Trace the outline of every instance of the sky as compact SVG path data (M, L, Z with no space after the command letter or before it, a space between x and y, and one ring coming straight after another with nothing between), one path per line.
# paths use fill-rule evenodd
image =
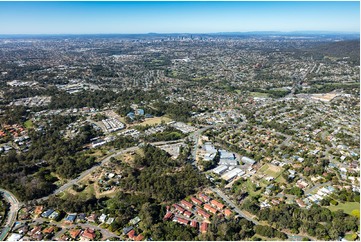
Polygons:
M313 2L309 1L305 2L258 2L165 2L161 2L0 2L0 34L69 34L144 33L207 33L230 32L267 31L327 31L360 32L360 1L344 2Z

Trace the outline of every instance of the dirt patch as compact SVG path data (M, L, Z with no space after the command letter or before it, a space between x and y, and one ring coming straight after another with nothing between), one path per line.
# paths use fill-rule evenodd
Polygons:
M276 172L280 172L281 170L281 168L277 166L270 164L268 164L268 169L271 171Z

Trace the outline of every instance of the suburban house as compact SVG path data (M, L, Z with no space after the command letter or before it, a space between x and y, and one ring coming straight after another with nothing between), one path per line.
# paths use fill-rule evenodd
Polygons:
M203 222L200 227L200 232L202 233L206 233L208 228L208 223L204 222Z
M163 219L165 221L171 219L173 217L173 213L171 212L167 212Z
M189 224L189 220L178 217L174 217L173 221L176 222L177 222L184 225L188 225Z
M92 229L88 228L86 228L82 234L81 237L83 239L94 240L96 236L95 233L96 232Z
M209 219L211 215L209 214L205 211L203 209L197 208L197 212L198 214L206 219Z
M177 204L173 204L172 206L178 211L180 212L178 213L182 213L186 210L185 209Z
M197 205L201 205L204 203L202 201L194 197L190 197L191 201L195 204Z
M217 213L217 209L213 208L211 205L207 204L205 204L204 207L205 210L214 214L216 214Z
M181 204L188 209L192 209L193 205L193 204L184 200L181 200Z
M80 235L81 231L81 229L73 229L69 231L69 234L71 238L75 239Z
M192 220L190 226L196 228L198 227L198 222L196 220Z
M216 200L212 200L210 203L214 206L218 208L218 209L222 209L226 206L225 205L221 203Z
M205 202L209 202L210 200L210 198L204 194L202 193L201 192L198 196L201 200Z

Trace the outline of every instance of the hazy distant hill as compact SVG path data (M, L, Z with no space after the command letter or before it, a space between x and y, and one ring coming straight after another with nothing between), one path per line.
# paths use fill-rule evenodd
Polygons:
M346 40L348 41L343 41L324 43L317 45L313 46L308 50L314 52L321 54L325 56L342 57L350 57L351 59L359 62L360 60L360 44L359 40Z

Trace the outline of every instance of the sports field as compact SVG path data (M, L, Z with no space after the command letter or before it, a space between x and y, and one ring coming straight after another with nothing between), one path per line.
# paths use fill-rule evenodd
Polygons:
M261 173L265 174L267 176L274 177L272 178L277 178L283 171L284 170L280 167L270 164L265 164L260 168L258 172Z
M148 124L148 125L152 125L159 124L163 121L166 123L170 122L171 121L173 120L167 117L155 117L153 118L146 118L145 121L144 121L140 123L134 124L137 125L142 125L144 126Z

